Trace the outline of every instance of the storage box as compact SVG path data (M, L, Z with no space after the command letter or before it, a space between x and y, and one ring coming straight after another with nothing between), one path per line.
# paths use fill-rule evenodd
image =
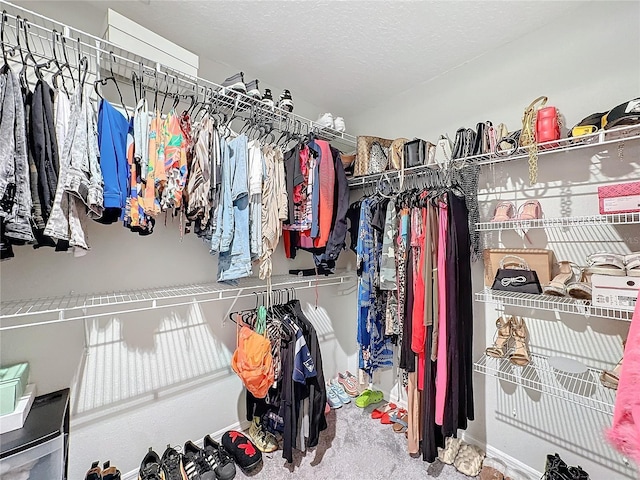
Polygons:
M19 401L15 410L11 413L0 416L0 434L19 429L23 427L28 415L36 395L36 388L34 384L28 384L23 395Z
M4 415L13 412L23 394L27 384L29 375L29 366L27 362L0 368L0 415Z
M483 252L483 257L485 269L485 286L492 286L497 271L500 267L500 262L506 255L514 255L523 258L527 263L531 270L536 271L541 286L548 284L553 277L553 267L555 260L553 251L544 249L485 249Z
M633 182L629 183L619 184L598 187L599 208L600 214L632 213L640 211L640 182Z
M64 449L64 440L63 435L58 435L57 437L8 457L0 459L0 477L4 480L44 479L49 480L61 480L66 477L64 473L65 469L63 449Z
M640 277L618 276L611 276L595 274L591 278L592 286L592 304L596 306L630 311L634 310L640 287Z

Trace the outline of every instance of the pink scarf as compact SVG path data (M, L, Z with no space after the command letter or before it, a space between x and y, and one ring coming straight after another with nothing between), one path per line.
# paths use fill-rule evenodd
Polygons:
M639 292L624 352L624 358L619 381L614 411L613 426L606 433L607 438L612 445L624 455L633 459L640 466L640 292Z

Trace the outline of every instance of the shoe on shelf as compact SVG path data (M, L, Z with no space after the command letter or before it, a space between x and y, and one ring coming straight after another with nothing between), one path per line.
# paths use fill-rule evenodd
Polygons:
M548 284L543 287L543 294L562 297L567 296L567 286L575 281L575 277L573 269L575 264L569 261L562 261L558 263L559 267L559 272Z
M161 467L161 460L157 453L150 447L149 450L143 459L140 466L138 480L164 480L164 474ZM188 480L192 480L190 476Z
M529 364L530 360L530 355L528 345L529 333L523 318L514 316L511 321L512 323L512 334L515 344L513 353L509 357L512 363L519 366L525 366Z
M231 456L224 447L214 440L210 435L206 435L203 440L203 445L205 452L211 456L214 460L216 465L214 471L218 480L231 480L235 477L236 473L235 465Z
M92 463L91 467L87 472L85 476L85 480L101 480L102 478L102 471L99 465L99 461L96 461Z
M121 473L115 466L111 466L109 460L103 464L102 475L102 480L121 480ZM169 480L168 478L165 480Z
M587 268L582 268L580 277L578 281L568 284L566 288L567 295L573 298L584 300L592 300L592 292L591 273L589 273Z
M280 96L278 104L278 107L283 110L290 112L293 112L294 106L293 100L290 91L287 89L285 89Z
M197 446L191 441L187 441L184 446L183 455L184 468L187 475L188 480L216 480L216 475L213 469L212 465L214 462L205 451Z
M233 90L245 93L247 92L247 88L244 82L243 71L233 75L225 80L222 84L225 90Z
M332 409L342 408L343 404L335 391L330 383L326 383L326 388L327 402Z
M533 220L542 218L542 209L540 203L536 200L528 200L518 208L518 213L514 219L521 220Z
M337 131L341 133L345 133L346 129L345 123L343 117L335 117L334 122L334 126L333 128Z
M625 255L624 260L626 272L628 276L640 276L640 252L634 252L629 254Z
M563 461L557 453L553 455L547 455L545 470L543 475L542 480L573 480L573 478L570 474L568 465Z
M496 321L496 331L494 343L492 346L487 347L485 351L486 355L496 358L504 358L509 348L509 345L512 339L512 316L501 315Z
M346 392L340 383L335 379L330 379L330 385L334 392L335 392L339 399L343 404L347 404L351 402L351 398Z
M320 115L316 121L315 123L324 128L334 129L334 122L333 115L330 113L325 113L321 115Z
M379 403L384 399L383 392L375 390L366 389L357 397L355 401L355 405L360 408L364 408L372 404Z
M588 268L588 272L594 274L617 276L626 276L625 255L603 252L597 252L587 256Z
M161 460L161 465L164 475L165 480L189 480L185 470L182 455L175 449L169 445L168 445L163 454Z
M253 98L258 100L262 100L262 96L259 90L258 83L259 83L257 79L247 82L246 87L247 91L247 95L253 97Z
M267 88L266 87L264 93L262 96L262 103L271 108L275 107L274 106L274 101L272 95L271 90Z
M271 453L279 449L278 443L274 435L264 429L260 420L260 417L254 417L249 429L249 435L259 450L265 453Z
M231 430L224 433L222 437L221 444L234 460L236 465L241 468L244 472L251 472L258 468L262 463L262 453L256 446L244 433L235 430Z
M608 388L612 389L617 390L623 361L623 356L612 370L605 370L601 373L600 378L602 385ZM623 355L624 353L624 349L626 346L626 340L623 344Z
M513 220L515 212L515 207L513 203L508 201L500 201L495 208L494 215L490 222L502 222L506 221Z
M348 370L344 373L338 373L338 383L343 387L347 394L352 397L356 397L359 395L357 378L352 374Z

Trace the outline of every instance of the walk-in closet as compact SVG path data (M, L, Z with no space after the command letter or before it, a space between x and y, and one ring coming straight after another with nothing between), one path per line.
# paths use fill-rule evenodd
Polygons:
M131 1L0 1L0 478L11 480L197 480L268 479L625 480L639 477L640 269L640 3L636 1L247 1L135 0Z

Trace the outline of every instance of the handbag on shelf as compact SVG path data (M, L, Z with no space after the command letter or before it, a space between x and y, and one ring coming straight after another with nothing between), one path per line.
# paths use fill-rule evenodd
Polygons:
M432 144L424 140L417 138L413 140L409 141L404 144L404 163L405 168L409 168L424 165L426 165L430 152L432 149Z
M523 258L513 255L506 255L501 261L491 288L493 290L503 291L517 293L538 294L542 293L541 285L535 270L531 270L527 262Z
M560 139L561 134L560 129L559 115L556 107L550 106L539 109L536 116L536 139L537 143L540 143L552 141Z
M475 145L476 133L473 129L461 128L457 130L453 148L452 159L461 159L473 155L473 150Z
M476 133L472 156L473 155L480 155L490 153L490 143L489 132L492 127L492 123L489 121L485 122L479 122L476 126Z
M389 149L390 158L389 161L389 168L392 169L399 170L403 167L404 144L410 140L403 138L397 138L391 142Z
M367 174L374 174L383 172L387 169L388 165L389 149L384 147L378 142L373 142L371 146L369 162L368 165Z
M434 164L442 168L447 166L450 162L452 158L452 150L453 146L451 141L447 135L440 135L434 149Z
M355 162L354 161L353 176L356 177L366 175L373 173L381 173L381 171L375 171L381 166L375 167L370 167L371 155L373 144L377 143L384 149L388 149L392 142L392 140L379 137L362 135L357 137L357 146Z
M545 106L548 99L546 96L540 96L530 103L524 112L522 124L522 129L519 141L521 146L528 147L529 163L529 177L531 186L537 183L537 175L538 171L537 162L537 156L538 152L537 143L539 141L536 137L537 127L537 112Z

